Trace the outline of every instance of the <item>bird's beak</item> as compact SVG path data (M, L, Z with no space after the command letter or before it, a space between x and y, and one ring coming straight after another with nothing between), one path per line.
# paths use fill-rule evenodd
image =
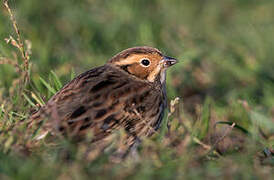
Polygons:
M177 63L179 61L176 59L171 57L165 56L164 56L162 60L162 61L164 68L167 68Z

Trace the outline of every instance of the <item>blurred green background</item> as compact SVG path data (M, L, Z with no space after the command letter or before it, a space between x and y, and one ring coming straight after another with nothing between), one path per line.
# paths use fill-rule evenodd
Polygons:
M273 69L274 65L273 51L274 45L274 3L269 0L258 1L254 0L226 0L222 1L214 0L195 0L191 1L179 0L124 1L84 0L78 1L74 0L58 1L53 0L41 1L30 0L26 1L13 1L9 3L15 11L15 15L24 38L32 42L32 59L34 76L46 77L50 69L54 71L65 80L73 67L78 74L95 66L104 64L110 57L122 50L133 46L146 45L156 47L165 53L180 59L180 63L169 72L168 82L170 89L169 94L173 96L187 97L195 95L209 95L226 104L230 99L239 98L245 99L273 110L274 102L274 73ZM0 52L4 56L10 53L10 46L6 45L3 40L11 34L11 24L4 9L2 9L0 24L0 37L1 41ZM11 69L1 66L0 71L1 87L9 87L11 82L10 78L15 76Z
M111 0L49 0L45 1L31 0L19 1L11 0L10 5L14 13L24 39L30 40L32 44L32 53L30 61L32 65L31 79L41 85L38 78L48 79L49 72L53 70L60 78L63 83L67 83L73 70L78 74L96 66L102 65L111 57L122 50L130 47L144 45L156 47L166 54L179 59L180 63L169 70L168 75L168 95L170 99L180 96L183 107L183 113L191 122L199 119L197 107L206 106L209 101L217 115L216 121L221 120L237 123L248 129L254 118L264 125L262 129L267 131L268 138L264 144L273 148L274 97L274 1L270 0L152 0ZM187 168L191 178L199 178L206 174L210 177L220 177L221 171L230 168L230 164L238 164L239 172L235 169L228 173L236 174L238 178L263 177L271 174L254 174L253 167L245 166L250 164L250 158L245 161L239 159L238 153L234 158L238 159L233 163L226 159L221 161L221 165L210 162L204 167L195 171L196 163L191 171ZM10 34L14 35L7 12L1 5L0 24L0 56L12 57L13 46L7 45L4 41ZM14 78L19 76L10 65L0 65L0 96L7 97ZM156 178L154 171L138 166L141 175L134 178ZM166 169L171 168L163 177L174 177L171 172L177 172L184 169L174 163L166 159L170 163ZM246 112L247 107L243 107L241 101L253 111ZM198 127L198 137L205 138ZM41 89L41 94L45 94L46 90ZM159 168L155 172L159 173L163 169ZM255 150L263 149L265 146L261 146ZM205 127L205 134L209 133ZM255 144L252 140L250 144ZM240 174L245 171L245 175Z

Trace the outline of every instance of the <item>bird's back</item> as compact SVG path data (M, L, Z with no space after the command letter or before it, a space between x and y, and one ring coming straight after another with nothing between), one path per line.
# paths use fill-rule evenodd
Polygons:
M108 64L103 66L90 70L78 76L66 85L56 94L49 100L47 104L36 113L32 115L33 122L39 122L43 119L48 118L43 127L49 131L55 130L68 135L77 135L78 138L85 135L90 132L94 134L92 141L96 141L105 137L116 129L123 128L132 139L152 134L159 126L162 119L166 103L165 92L160 83L153 83L146 81L142 81L134 77L129 75L117 68Z

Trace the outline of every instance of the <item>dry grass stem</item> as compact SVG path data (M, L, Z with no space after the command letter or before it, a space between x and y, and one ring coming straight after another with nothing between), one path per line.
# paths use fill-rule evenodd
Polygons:
M28 72L29 70L29 63L31 51L31 45L30 41L23 41L22 37L15 18L13 13L8 3L8 0L3 0L3 4L9 15L14 30L17 37L16 39L11 36L10 34L9 38L5 38L6 43L10 44L16 48L19 52L23 63L22 66L21 66L19 61L15 55L14 59L9 58L5 57L0 57L0 64L8 64L12 65L15 69L19 76L18 80L14 80L13 87L19 85L19 92L22 92L22 90L29 80ZM9 91L13 94L14 92L13 93L14 90Z
M25 51L24 45L24 41L23 43L20 32L15 18L12 11L9 6L8 1L9 0L4 0L4 2L3 3L6 9L7 10L10 17L11 23L12 21L13 28L17 36L17 40L16 40L11 36L8 38L6 40L7 43L11 42L12 45L19 49L19 51L24 62L24 70L26 71L28 70L29 62L30 57L29 54L30 51Z

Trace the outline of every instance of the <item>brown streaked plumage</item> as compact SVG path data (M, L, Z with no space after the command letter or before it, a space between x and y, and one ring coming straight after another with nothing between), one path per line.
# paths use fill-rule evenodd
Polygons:
M90 70L81 74L66 85L57 93L37 112L32 115L30 126L42 121L46 116L48 119L43 125L44 132L54 132L58 131L68 135L72 135L80 139L88 133L92 131L93 135L92 143L108 137L114 130L122 128L127 132L128 140L124 143L129 147L139 138L150 135L160 127L166 105L165 71L170 66L176 63L176 59L165 56L157 49L149 47L135 47L123 51L113 57L105 65Z

